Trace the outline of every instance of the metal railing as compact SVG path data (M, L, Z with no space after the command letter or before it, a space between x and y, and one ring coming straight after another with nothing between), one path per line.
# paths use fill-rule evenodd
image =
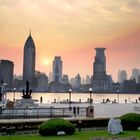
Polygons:
M61 117L78 117L78 116L82 117L86 116L86 107L72 107L72 108L70 111L68 107L66 108L59 108L49 107L47 108L14 108L10 109L6 108L0 110L0 119L18 119L35 118L44 118Z

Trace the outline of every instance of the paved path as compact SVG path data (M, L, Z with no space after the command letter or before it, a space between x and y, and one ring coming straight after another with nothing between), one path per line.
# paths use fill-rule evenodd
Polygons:
M129 113L139 113L140 115L140 104L137 103L133 104L134 103L128 104L114 104L110 103L104 104L99 103L101 104L93 104L94 108L94 118L98 118L111 117L118 117L124 114ZM30 118L26 119L0 119L0 123L9 122L17 122L21 121L25 122L36 121L44 121L48 119L44 118L42 118L28 119ZM75 115L73 115L74 116L66 119L84 119L86 118L86 110L80 110L80 115L76 115L76 118L75 117ZM54 107L60 108L61 107L68 107L68 104L50 104ZM72 104L72 108L74 106L86 107L85 104ZM41 104L40 107L46 107L46 104ZM87 106L90 104L86 104ZM70 112L73 114L72 111ZM47 107L49 107L48 104Z

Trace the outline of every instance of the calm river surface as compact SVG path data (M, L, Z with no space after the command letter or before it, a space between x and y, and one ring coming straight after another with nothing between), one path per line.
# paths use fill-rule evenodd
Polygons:
M128 103L135 102L140 96L140 94L120 94L114 93L110 94L104 93L105 94L97 93L92 93L92 98L94 103L99 103L103 101L104 98L106 100L107 98L111 100L112 101L114 101L115 98L117 102L119 100L120 103L124 103L126 98ZM67 101L65 100L69 99L69 93L32 93L32 99L37 99L39 103L41 95L43 99L43 103L49 103L54 102L54 100L55 98L57 102L63 101ZM83 102L87 101L87 100L90 96L90 94L88 93L71 93L71 100L73 101L77 101L77 103L80 99L82 103ZM14 99L14 93L12 92L8 93L7 94L7 99L12 100ZM22 93L16 92L15 95L15 99L21 99Z

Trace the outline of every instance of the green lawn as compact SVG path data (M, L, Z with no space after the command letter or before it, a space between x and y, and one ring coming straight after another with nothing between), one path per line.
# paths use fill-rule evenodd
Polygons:
M126 131L122 134L116 135L112 135L108 134L108 132L107 131L99 130L97 131L82 131L80 132L76 131L74 135L66 136L52 136L44 137L37 135L24 135L8 136L0 136L0 140L90 140L90 138L97 137L125 137L134 136L139 140L140 140L140 131Z

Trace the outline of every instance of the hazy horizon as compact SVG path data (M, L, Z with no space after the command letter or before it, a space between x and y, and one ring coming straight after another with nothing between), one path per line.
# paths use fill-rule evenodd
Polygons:
M55 56L61 56L63 63L63 74L67 74L71 77L75 77L78 73L84 78L86 74L93 75L93 65L95 54L95 48L99 47L103 47L107 48L105 52L107 68L107 74L112 75L113 80L117 81L118 71L121 70L126 70L128 74L128 78L130 77L132 69L136 68L140 69L140 17L140 0L120 0L122 1L114 0L93 0L87 0L83 1L79 0L46 0L42 1L34 0L5 0L0 2L0 20L1 18L0 27L0 59L7 59L14 62L14 73L18 74L22 74L23 70L23 47L31 29L32 35L36 48L36 69L47 74L52 70L52 63Z

